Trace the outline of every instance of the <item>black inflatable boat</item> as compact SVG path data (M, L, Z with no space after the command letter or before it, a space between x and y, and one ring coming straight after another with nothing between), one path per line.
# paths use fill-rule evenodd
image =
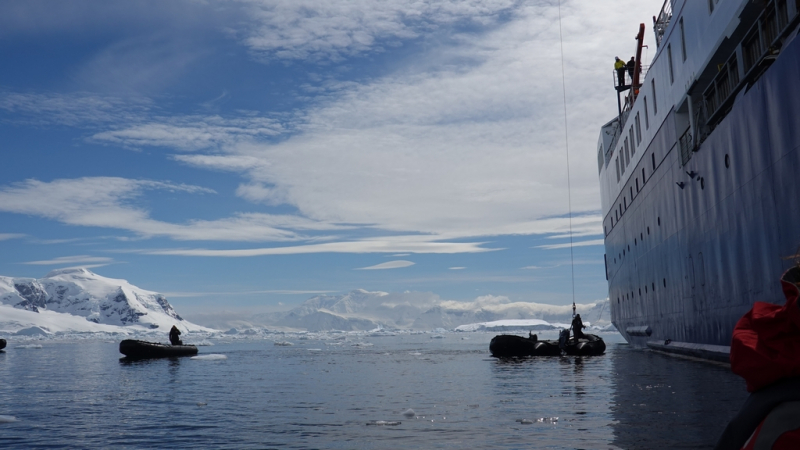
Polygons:
M594 356L603 354L606 350L606 346L602 338L598 336L590 334L585 334L583 338L578 339L570 338L565 345L565 351L568 355L585 356Z
M0 349L4 349L6 347L7 343L5 339L0 339Z
M132 359L160 358L169 357L190 356L198 353L197 347L193 345L169 345L137 340L123 340L120 344L119 352Z
M558 341L546 340L539 340L535 338L512 335L498 335L493 338L490 343L490 351L492 355L496 357L549 356L557 356L561 354L561 350L559 348Z
M491 340L489 349L493 357L555 356L561 355L561 349L557 340L539 340L534 337L525 337L513 335L498 335ZM565 353L569 355L586 356L602 355L606 348L604 341L599 336L587 334L584 338L578 339L571 338L566 341L564 347Z

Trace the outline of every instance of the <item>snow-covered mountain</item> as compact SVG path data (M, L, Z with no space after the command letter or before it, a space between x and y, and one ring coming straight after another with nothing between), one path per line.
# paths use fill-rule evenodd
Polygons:
M537 319L556 324L570 323L572 319L572 305L553 305L525 302L511 302L507 297L493 296L484 296L468 302L445 300L432 293L416 292L395 293L375 292L358 289L341 295L322 295L311 298L292 310L286 312L252 315L244 324L241 320L234 326L277 326L304 329L311 331L342 330L368 330L379 328L430 330L440 328L451 330L463 325L505 320L524 320ZM608 325L610 321L607 299L591 303L577 305L577 311L586 322L601 326ZM227 325L214 323L210 325L222 328Z
M167 330L174 324L185 330L207 330L181 318L163 295L136 287L125 280L107 278L96 274L85 268L56 269L40 279L26 278L16 278L0 276L0 304L35 313L44 313L40 319L52 322L54 318L53 313L67 314L81 317L86 321L101 325ZM14 315L27 318L29 325L36 325L36 315ZM72 319L64 315L63 322L73 323ZM0 311L0 326L4 321Z

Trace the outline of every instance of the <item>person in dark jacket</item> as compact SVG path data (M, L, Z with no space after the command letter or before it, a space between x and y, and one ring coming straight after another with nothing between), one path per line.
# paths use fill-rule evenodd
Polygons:
M630 77L632 81L634 77L634 72L636 63L635 62L635 58L632 56L630 60L628 61L626 66L629 77Z
M182 341L180 340L179 336L181 333L179 329L178 329L174 324L169 333L169 338L172 345L183 345Z
M573 336L576 340L581 338L585 338L585 336L581 329L586 328L586 327L582 322L580 315L581 314L577 314L572 322Z

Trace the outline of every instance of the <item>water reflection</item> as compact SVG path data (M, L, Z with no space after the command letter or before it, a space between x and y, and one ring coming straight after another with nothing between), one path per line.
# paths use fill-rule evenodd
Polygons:
M613 389L612 407L614 443L621 448L630 449L674 448L712 448L727 423L739 409L746 397L744 382L727 368L703 362L685 360L643 350L635 350L625 345L618 345L613 351L611 378Z

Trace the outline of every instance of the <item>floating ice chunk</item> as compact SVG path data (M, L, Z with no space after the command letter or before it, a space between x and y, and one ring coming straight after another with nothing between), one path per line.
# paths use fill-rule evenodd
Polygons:
M207 404L207 402L197 402L197 406L200 407L206 406Z
M351 345L351 346L356 347L369 347L374 345L372 343L362 342L357 342L352 344Z
M5 423L16 422L17 420L15 416L7 415L0 415L0 423Z
M388 426L396 426L401 424L401 422L397 421L372 420L372 421L367 422L366 425Z
M306 350L309 350L307 351L314 352L319 352L323 349L317 348L310 348Z
M411 352L410 355L415 356L421 356L422 354L418 352Z
M290 342L286 341L275 341L274 344L276 346L293 346L294 344Z
M402 413L402 415L408 418L412 418L416 416L416 414L414 410L410 408L408 409Z
M25 345L21 345L15 346L15 348L20 349L39 349L43 348L41 344L23 344Z
M202 360L209 361L222 360L226 360L227 356L223 354L208 354L204 355L200 355L191 357L192 360Z
M534 423L532 420L528 419L517 419L516 422L523 424L530 424Z

